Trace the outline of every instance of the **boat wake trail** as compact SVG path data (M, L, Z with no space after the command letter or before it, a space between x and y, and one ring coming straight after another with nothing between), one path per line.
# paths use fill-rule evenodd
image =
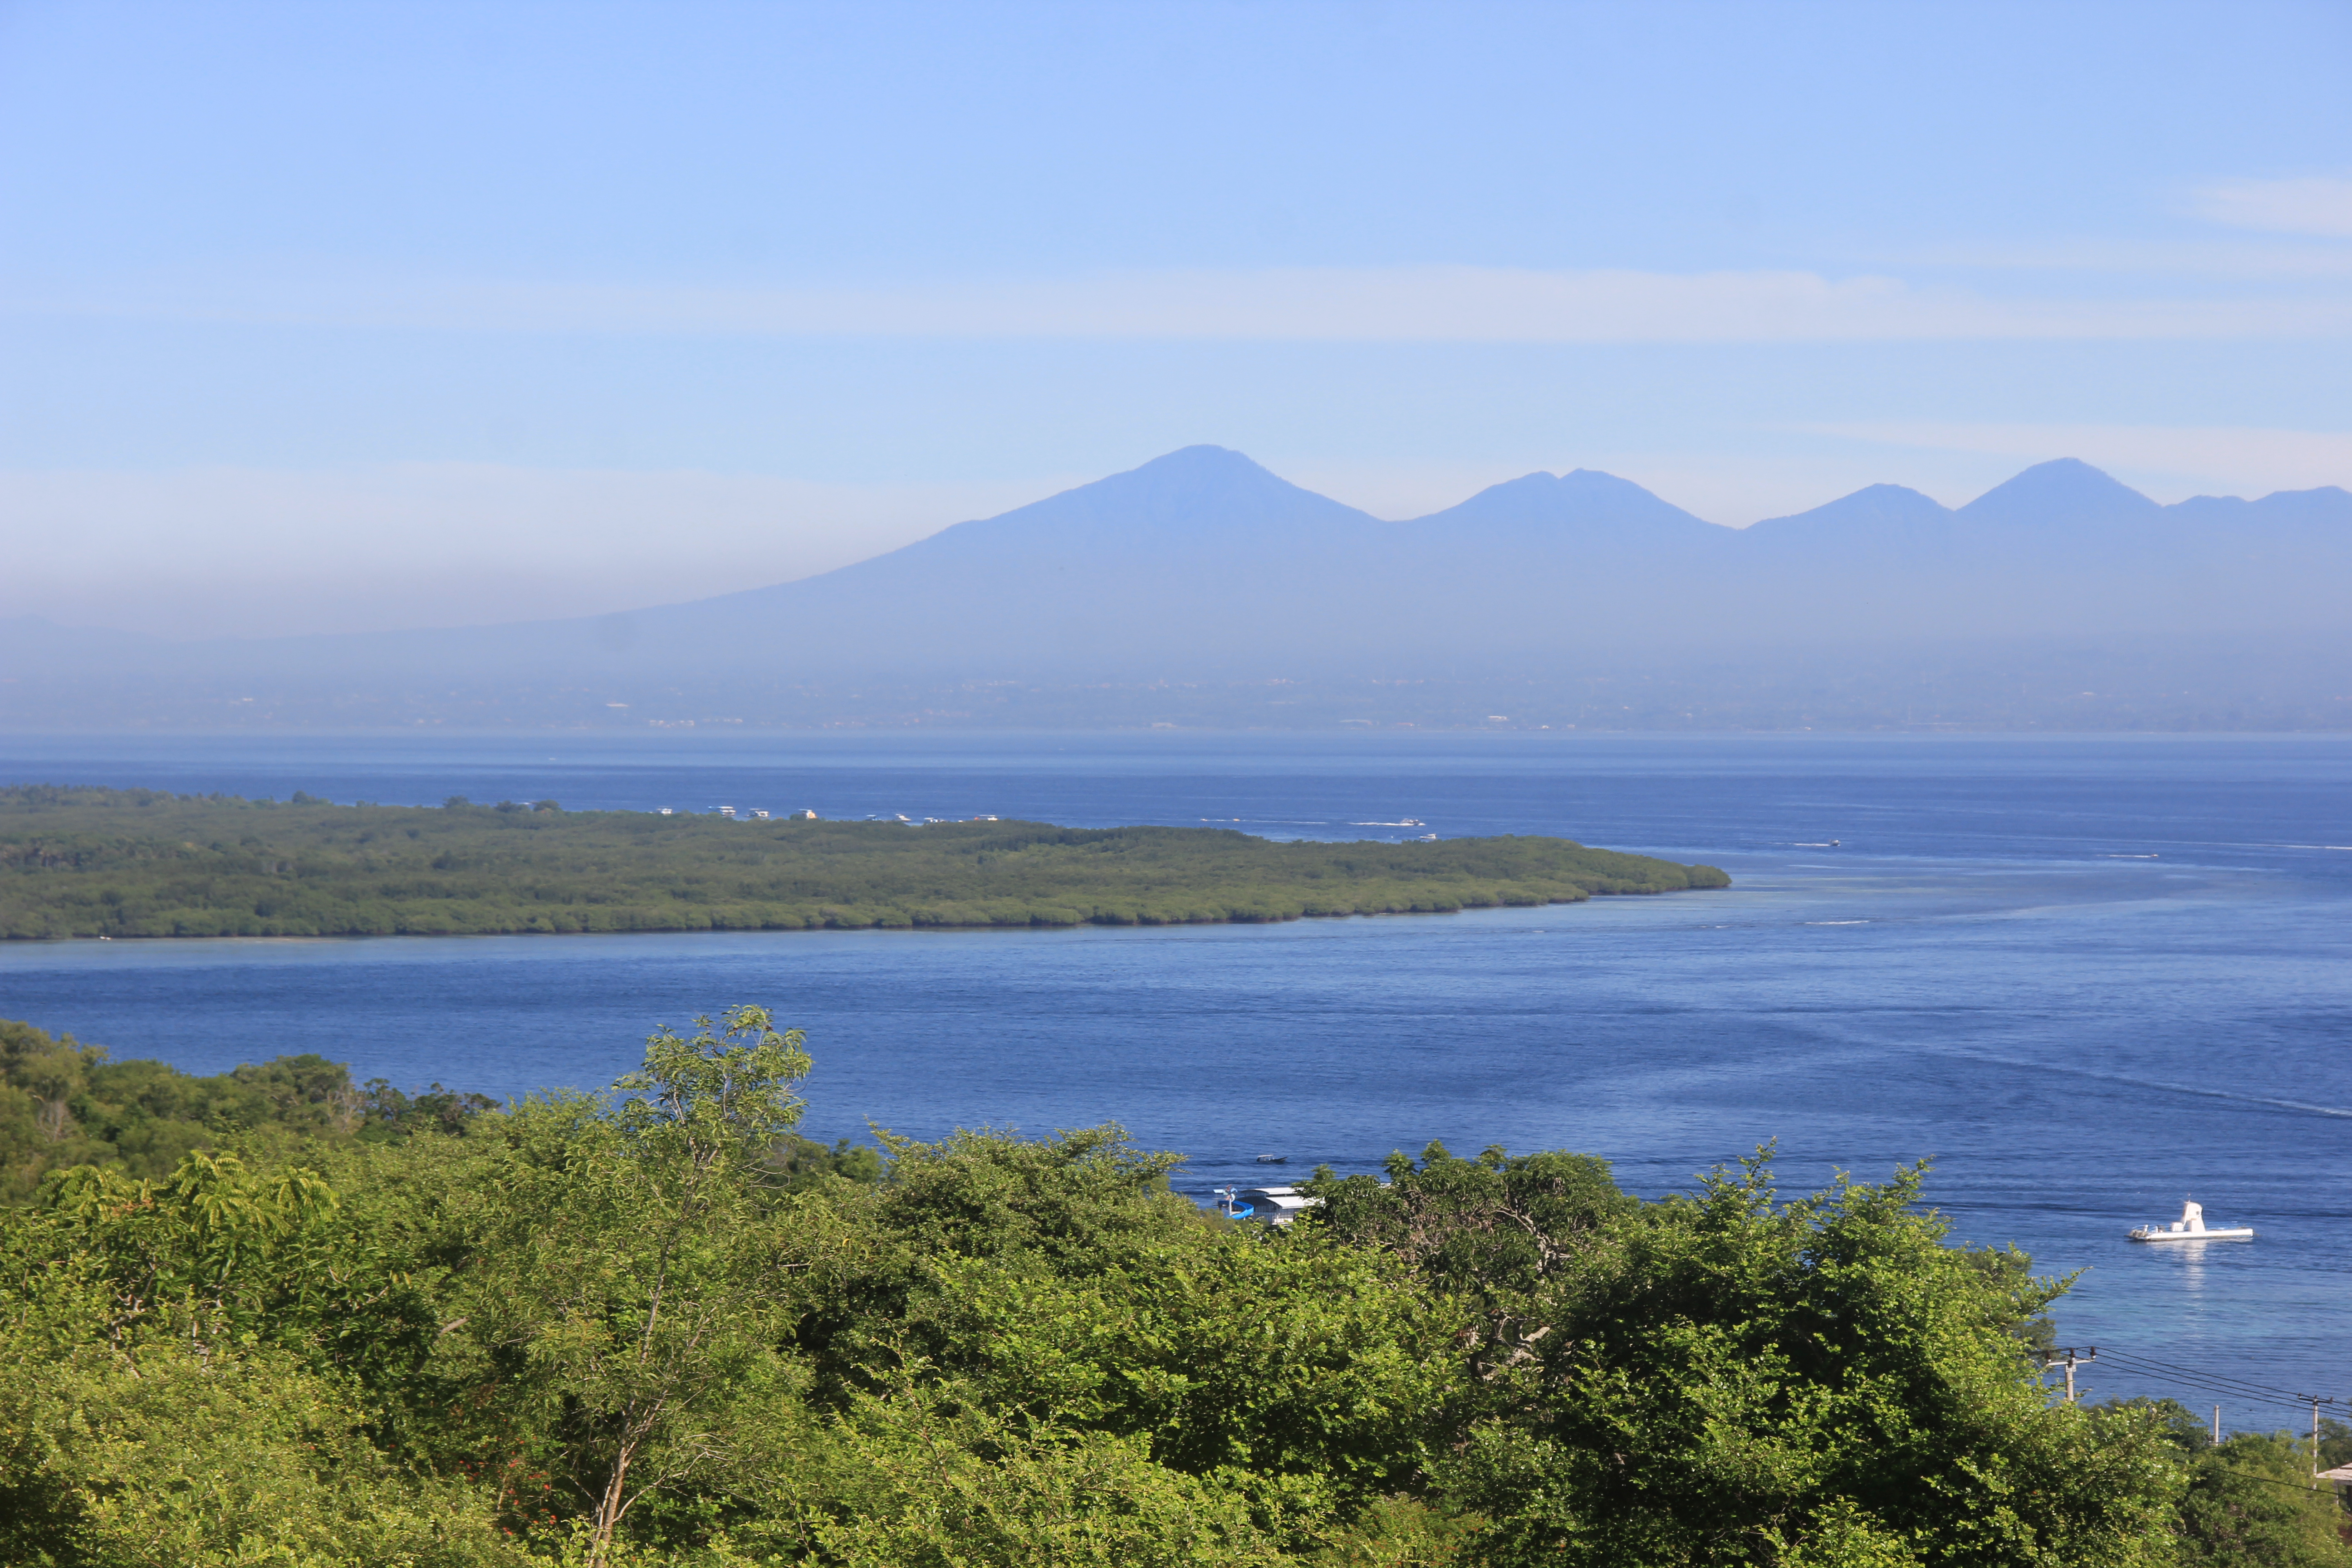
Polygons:
M1948 1047L1928 1047L1934 1054L2014 1068L2040 1074L2063 1074L2137 1089L2152 1089L2173 1095L2197 1097L2258 1105L2334 1119L2352 1120L2352 1109L2147 1079L2083 1068L2019 1060L1984 1053Z

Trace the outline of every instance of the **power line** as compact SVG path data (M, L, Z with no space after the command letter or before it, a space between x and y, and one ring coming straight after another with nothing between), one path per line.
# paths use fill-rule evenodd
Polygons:
M2294 1391L2202 1368L2183 1367L2108 1346L2106 1354L2120 1362L2134 1363L2150 1371L2159 1371L2170 1374L2192 1377L2220 1384L2233 1385L2249 1394L2284 1398L2298 1405L2306 1400Z
M2242 1403L2299 1409L2310 1407L2315 1467L2316 1463L2320 1405L2344 1405L2347 1401L2287 1389L2200 1368L2185 1367L2109 1347L2105 1352L2107 1361L2126 1376L2138 1377ZM2063 1365L2066 1374L2064 1400L2071 1405L2076 1400L2075 1369L2097 1362L2102 1352L2096 1347L2065 1348L2042 1352L2044 1373Z
M2125 1363L2118 1358L2111 1363L2121 1373L2209 1395L2216 1395L2240 1403L2300 1410L2308 1403L2283 1395L2249 1394L2238 1389L2182 1374L2148 1371Z
M2299 1408L2306 1402L2294 1400L2288 1395L2252 1392L2191 1374L2147 1368L2133 1364L2111 1354L2108 1361L2119 1371L2130 1375L2221 1396L2234 1401Z
M2310 1395L2199 1369L2184 1368L2106 1347L2103 1352L2111 1363L2127 1373L2161 1382L2168 1382L2239 1401L2301 1409L2314 1402ZM2338 1403L2329 1398L2319 1403Z
M2143 1374L2195 1383L2246 1397L2301 1404L2291 1392L2230 1377L2226 1374L2177 1367L2158 1363L2150 1363L2125 1352L2110 1352L2111 1360Z
M2225 1466L2212 1467L2232 1476L2303 1492L2309 1493L2315 1489L2311 1483L2284 1481Z

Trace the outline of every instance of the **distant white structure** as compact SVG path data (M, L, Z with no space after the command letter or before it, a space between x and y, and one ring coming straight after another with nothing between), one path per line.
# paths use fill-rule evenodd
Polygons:
M673 815L673 808L658 808L658 815L663 815L665 816Z
M755 809L751 814L752 818L756 820L769 820L771 816L769 811L762 809Z
M799 818L808 820L818 820L818 814L812 809L807 809L791 815Z
M720 816L732 819L736 815L736 808L731 805L720 805L716 808L716 814Z
M2201 1205L2191 1200L2185 1202L2180 1219L2166 1226L2144 1226L2128 1232L2129 1240L2144 1242L2252 1238L2255 1233L2251 1227L2207 1227Z

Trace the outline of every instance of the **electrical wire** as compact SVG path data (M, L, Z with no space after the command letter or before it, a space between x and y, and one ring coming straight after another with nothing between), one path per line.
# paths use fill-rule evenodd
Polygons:
M2232 1400L2295 1408L2309 1408L2313 1398L2282 1388L2200 1369L2186 1368L2102 1346L2102 1356L2109 1364L2126 1373L2160 1382L2168 1382ZM2318 1403L2331 1405L2342 1402L2328 1396Z
M2224 1373L2180 1366L2111 1347L2097 1347L2097 1356L2124 1374L2197 1391L2207 1396L2218 1395L2226 1400L2300 1410L2311 1408L2314 1400L2289 1390ZM2332 1397L2318 1401L2328 1405L2343 1403ZM2082 1362L2077 1366L2093 1366L2098 1362ZM2045 1369L2058 1363L2045 1362Z
M2187 1368L2123 1350L2103 1347L2103 1352L2117 1363L2128 1364L2145 1372L2193 1379L2212 1384L2235 1387L2249 1395L2276 1398L2294 1404L2309 1405L2310 1398L2294 1391L2201 1368ZM2321 1403L2337 1403L2333 1399L2323 1399Z
M2319 1490L2315 1483L2301 1483L2280 1480L2274 1478L2262 1476L2226 1466L2216 1466L2223 1472L2241 1479L2251 1479L2285 1489L2309 1492Z
M2297 1396L2294 1391L2225 1373L2200 1367L2187 1367L2117 1347L2102 1347L2105 1354L2122 1362L2129 1362L2154 1371L2194 1376L2206 1381L2240 1386L2249 1393L2273 1394L2293 1398Z
M2268 1398L2252 1398L2196 1383L2158 1377L2152 1380L2179 1389L2192 1392L2202 1396L2217 1397L2226 1402L2254 1405L2278 1411L2308 1410L2308 1404ZM2119 1368L2129 1374L2133 1369Z

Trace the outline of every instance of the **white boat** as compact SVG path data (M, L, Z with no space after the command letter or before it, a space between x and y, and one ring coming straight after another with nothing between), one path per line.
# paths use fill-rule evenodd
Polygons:
M1305 1210L1322 1205L1322 1198L1306 1196L1291 1184L1240 1189L1238 1199L1248 1205L1255 1215L1265 1218L1278 1226L1288 1226Z
M2130 1231L2127 1237L2136 1242L2195 1241L2251 1238L2256 1234L2252 1227L2207 1227L2201 1205L2190 1199L2185 1202L2181 1217L2168 1226L2143 1226Z

